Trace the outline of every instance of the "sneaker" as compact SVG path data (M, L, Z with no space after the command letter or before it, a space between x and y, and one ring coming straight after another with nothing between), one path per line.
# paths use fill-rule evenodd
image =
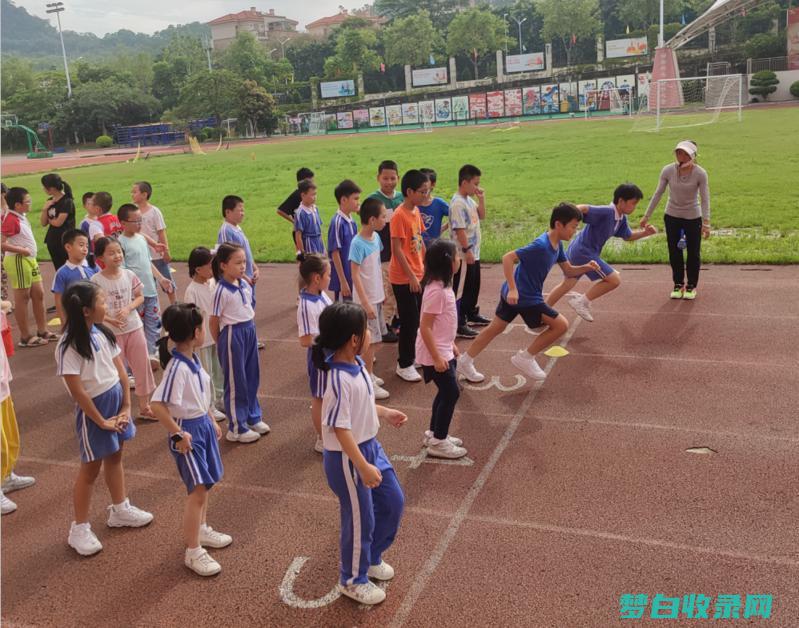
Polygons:
M157 354L153 354L149 356L150 366L153 371L157 371L160 367L160 361Z
M466 353L462 353L457 359L456 372L458 376L464 378L468 381L474 383L479 383L484 381L485 377L482 373L478 372L474 366L472 358Z
M467 321L469 325L478 326L486 326L490 324L491 320L484 316L478 313L476 313L468 317Z
M0 493L0 514L4 515L9 514L13 512L17 509L17 504L7 497L2 493Z
M149 524L153 519L153 515L130 504L129 499L126 498L124 502L119 506L112 505L108 507L109 513L109 517L107 523L108 527L141 527Z
M233 541L231 536L217 531L207 524L200 525L199 538L200 545L204 547L219 548L223 548L229 546Z
M384 400L390 398L390 393L385 389L381 386L375 383L374 388L375 400Z
M260 439L261 435L257 432L253 430L249 429L244 432L240 434L230 431L226 432L226 440L230 442L249 443L255 442Z
M135 390L136 384L135 377L132 375L128 375L129 389L134 390Z
M201 549L196 555L191 554L187 548L184 560L184 565L198 575L206 577L215 575L221 572L221 565L211 557L205 549Z
M682 299L683 297L683 286L681 285L675 285L674 288L670 294L670 298L673 299Z
M386 334L382 334L382 342L390 344L398 342L398 336L393 331L389 329Z
M371 375L372 381L376 386L383 386L385 382L384 381L383 379L373 374Z
M546 379L546 372L539 366L534 357L529 354L526 350L519 350L515 355L511 357L511 363L517 368L532 379L540 381Z
M423 442L424 446L428 446L430 439L434 438L433 432L427 429L424 434ZM456 437L448 434L447 438L452 444L460 447L463 443L462 439Z
M72 522L68 538L68 545L74 549L79 554L83 556L89 556L95 554L103 549L102 545L93 532L89 523L78 524Z
M439 440L433 437L429 439L427 446L427 455L435 458L454 459L460 458L466 455L467 451L465 448L455 445L449 439Z
M363 604L372 605L379 604L385 600L386 594L380 587L371 582L362 584L342 585L338 584L338 591L343 595Z
M683 294L683 299L688 300L695 300L697 293L696 288L691 286L687 286Z
M257 342L257 348L258 350L262 350L265 348L265 344L263 341L259 340Z
M217 407L212 407L210 412L212 420L219 422L228 420L224 412L220 411Z
M396 370L396 374L401 378L406 381L415 383L423 380L421 376L412 365L407 367L403 368L397 365Z
M26 488L32 486L36 482L35 478L28 476L19 476L12 472L11 472L9 476L2 484L2 493L8 493Z
M376 580L385 581L391 580L395 574L394 568L383 560L379 565L373 565L368 568L367 576Z
M268 434L271 430L270 426L262 421L249 425L250 429L256 432L261 435Z
M472 339L478 336L478 332L477 332L466 325L459 325L456 333L456 337L466 339Z
M593 319L590 302L583 294L577 294L572 296L568 300L569 304L581 318L589 322L593 322Z
M315 442L314 448L313 448L316 453L320 453L320 454L324 452L324 447L323 442L321 438L317 437L316 441Z

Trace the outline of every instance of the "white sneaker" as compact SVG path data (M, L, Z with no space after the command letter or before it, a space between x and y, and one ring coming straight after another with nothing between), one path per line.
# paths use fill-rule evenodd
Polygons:
M428 446L430 439L434 438L433 432L427 429L424 434L423 442L424 446ZM462 446L463 442L462 439L456 437L448 434L447 438L452 444L458 446Z
M368 568L367 576L376 580L385 581L391 580L395 574L394 568L383 560L379 565L373 565Z
M396 370L396 374L405 381L414 383L422 381L422 377L416 370L413 366L410 366L403 368L397 365Z
M219 548L223 548L229 546L233 541L231 536L217 531L207 524L203 524L200 526L199 537L200 545L204 547Z
M7 479L2 484L2 489L3 493L8 493L32 486L36 482L35 478L28 476L19 476L12 472L11 472Z
M129 499L126 498L124 502L119 506L112 505L108 507L109 513L109 517L107 523L108 527L141 527L150 523L154 518L152 514L142 510L130 504Z
M68 544L79 554L83 556L89 556L95 554L104 548L93 532L89 523L78 524L72 522L68 538Z
M256 423L249 426L251 430L256 432L260 435L268 434L272 430L267 423L260 421Z
M363 604L372 605L378 604L384 601L386 596L385 591L373 583L369 582L364 584L359 584L345 585L339 584L338 589L341 594Z
M390 398L390 393L379 385L375 383L374 386L374 394L376 400L384 400Z
M473 383L479 383L484 381L485 377L482 373L478 372L474 366L473 359L468 354L464 352L457 359L456 371L457 375Z
M253 430L249 429L241 434L239 434L229 431L226 434L226 440L230 442L251 443L256 441L260 439L261 435Z
M221 565L211 557L204 548L196 555L190 554L190 550L187 549L184 559L184 565L197 574L204 577L216 575L221 572Z
M135 390L136 385L136 381L134 376L132 375L128 375L129 389L134 390Z
M0 513L3 515L9 514L17 510L17 504L7 497L2 493L0 493Z
M449 439L439 440L435 438L430 438L427 445L427 455L435 458L454 459L460 458L466 455L467 451L465 448L454 445Z
M324 447L323 442L321 438L317 437L316 442L315 440L314 450L316 453L320 453L320 454L324 452Z
M571 306L580 317L589 322L593 322L594 319L592 315L590 301L586 298L584 294L578 294L576 295L572 295L568 300L569 305Z
M215 407L212 407L210 413L213 420L217 422L226 421L228 417L224 413Z
M540 381L546 379L546 372L539 366L534 357L529 354L526 350L519 350L510 360L513 365L532 379Z
M373 374L372 373L371 379L372 377L372 382L377 386L383 386L385 382L384 381L383 379Z

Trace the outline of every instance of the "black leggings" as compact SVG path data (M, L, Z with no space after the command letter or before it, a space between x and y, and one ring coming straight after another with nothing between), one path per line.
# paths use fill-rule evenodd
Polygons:
M430 429L436 439L443 440L448 436L449 430L455 407L460 395L460 389L457 381L456 370L456 359L449 361L448 370L442 373L436 371L433 366L423 366L424 378L426 382L433 381L438 388L438 392L433 401L430 423Z
M54 268L56 271L66 263L68 259L68 256L64 247L63 244L58 243L46 242L47 248L51 258Z
M687 286L696 287L698 283L701 261L701 238L702 218L686 219L678 218L665 214L664 220L668 246L670 264L672 269L674 285L681 285L685 284L686 266L687 268ZM683 252L678 246L682 229L684 231L686 242L687 264L684 259Z
M413 365L415 361L415 343L420 321L422 292L412 293L408 284L391 284L397 304L397 312L400 324L398 347L398 364L402 369Z

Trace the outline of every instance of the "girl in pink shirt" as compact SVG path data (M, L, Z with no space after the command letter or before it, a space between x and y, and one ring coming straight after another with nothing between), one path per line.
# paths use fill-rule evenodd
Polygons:
M449 435L449 427L460 393L456 373L456 358L459 352L454 343L457 329L457 311L455 295L451 287L453 275L460 266L460 260L455 243L448 240L435 240L426 251L424 275L422 281L423 292L420 325L416 341L416 359L422 365L424 381L428 383L432 380L439 390L433 402L429 431L425 432L424 443L427 447L427 454L433 457L453 459L465 456L467 452L460 439Z

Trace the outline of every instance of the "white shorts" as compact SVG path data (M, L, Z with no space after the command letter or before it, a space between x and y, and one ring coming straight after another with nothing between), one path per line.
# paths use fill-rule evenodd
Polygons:
M387 333L387 326L382 311L382 303L377 304L372 304L372 307L376 315L375 319L367 319L367 327L370 333L371 339L371 344L382 343L382 336Z

